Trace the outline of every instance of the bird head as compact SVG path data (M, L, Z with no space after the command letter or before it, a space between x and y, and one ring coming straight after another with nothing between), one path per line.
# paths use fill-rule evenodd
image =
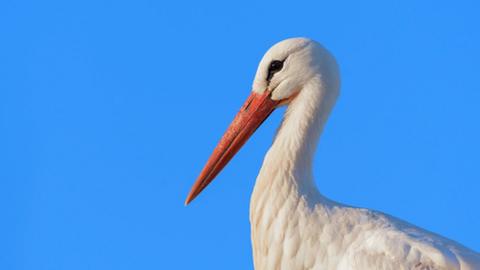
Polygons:
M292 38L281 41L270 48L263 57L259 64L253 84L252 91L260 94L268 91L273 100L289 100L296 95L311 78L319 73L319 61L317 61L321 56L322 52L325 51L318 43L312 40L304 38Z
M328 75L332 70L336 71L335 59L319 43L306 38L292 38L281 41L270 48L263 57L259 64L253 84L252 92L230 125L207 162L193 186L184 204L189 203L211 182L241 148L248 139L270 114L278 107L290 103L303 90L305 85L317 76Z

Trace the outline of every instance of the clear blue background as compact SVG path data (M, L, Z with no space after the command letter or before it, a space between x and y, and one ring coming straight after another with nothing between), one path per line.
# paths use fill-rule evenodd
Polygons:
M308 36L321 42L337 56L342 72L342 94L320 143L315 164L315 172L320 190L328 197L349 204L381 210L458 241L475 250L480 250L480 196L480 162L479 1L273 1L232 3L228 1L210 2L115 1L97 0L69 1L24 1L2 0L0 7L0 269L252 269L248 214L249 197L264 154L269 146L283 110L277 111L264 125L210 187L190 207L183 207L183 200L219 138L248 94L258 61L272 44L287 37Z

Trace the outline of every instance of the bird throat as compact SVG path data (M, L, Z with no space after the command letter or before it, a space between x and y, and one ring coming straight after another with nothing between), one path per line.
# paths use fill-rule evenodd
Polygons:
M321 195L315 184L312 173L312 164L318 140L335 101L336 96L331 97L326 94L331 92L322 88L321 80L314 80L305 86L294 100L288 105L284 118L271 147L266 155L252 194L250 206L250 217L254 258L264 258L272 251L272 245L281 245L285 239L285 232L296 223L300 222L298 209L303 207L306 212L312 211L318 203L328 203L328 200ZM255 259L255 266L260 263Z

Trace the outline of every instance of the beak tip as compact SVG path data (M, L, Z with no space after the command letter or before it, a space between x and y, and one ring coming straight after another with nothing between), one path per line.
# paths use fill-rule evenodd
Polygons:
M192 188L188 194L186 199L184 203L185 206L189 205L203 190L205 186L202 187L201 184L203 182L198 180L204 178L199 178L194 184Z
M194 198L195 200L196 195L193 193L189 193L184 203L185 206L188 206L193 200Z

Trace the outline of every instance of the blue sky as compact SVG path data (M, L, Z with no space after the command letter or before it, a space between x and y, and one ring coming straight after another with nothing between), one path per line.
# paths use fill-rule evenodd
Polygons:
M321 192L332 199L349 204L381 210L480 250L479 171L480 135L479 30L478 1L320 1L304 2L262 1L220 2L104 1L21 1L5 0L0 3L0 200L0 269L252 269L248 214L249 197L264 154L270 144L283 110L276 111L207 190L189 207L182 206L185 196L216 143L248 94L257 64L266 50L277 41L294 36L306 36L320 41L336 56L342 72L342 94L320 143L315 164L315 174Z

